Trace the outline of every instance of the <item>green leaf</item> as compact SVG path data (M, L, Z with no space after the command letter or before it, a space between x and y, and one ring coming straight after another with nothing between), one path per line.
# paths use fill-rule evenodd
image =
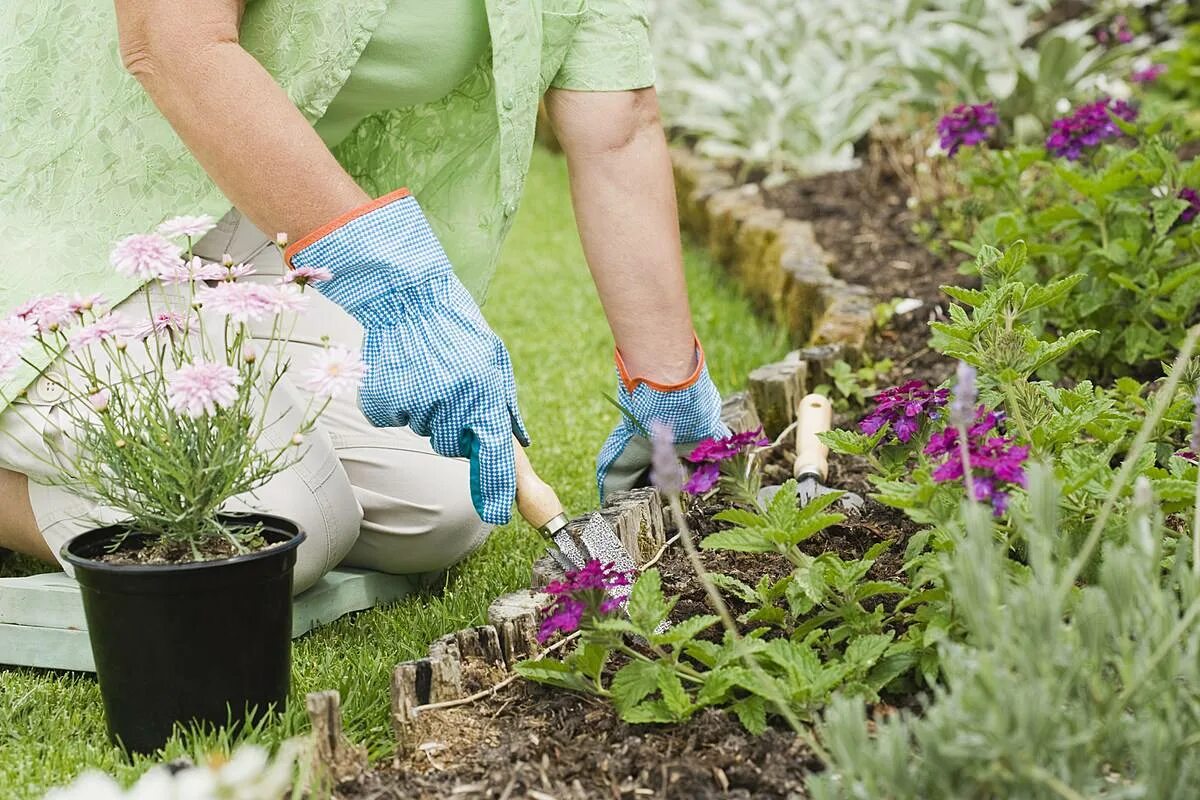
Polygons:
M759 594L755 589L739 579L722 573L710 573L709 576L713 584L738 598L744 602L756 604L760 602Z
M701 541L700 545L702 549L715 549L751 553L766 553L775 552L777 548L757 530L749 528L737 528L712 534Z
M659 689L659 674L665 668L657 662L634 660L622 667L613 678L610 689L614 703L623 716L625 711L635 706Z
M627 608L629 619L643 636L652 636L657 627L665 620L669 612L669 607L663 596L661 585L661 575L657 569L650 569L643 572L636 580L632 588Z
M1174 196L1154 200L1151 205L1156 233L1161 236L1166 235L1178 220L1180 216L1190 205L1187 200Z
M720 622L720 618L715 615L697 615L686 619L679 623L674 625L663 633L654 635L650 640L655 644L664 645L681 646L693 639L700 633Z
M619 713L624 721L634 724L667 723L678 721L662 700L654 700L631 707L620 709Z
M869 436L853 431L842 429L823 432L818 434L818 439L828 447L832 452L845 455L854 455L863 456L870 452L879 441L873 436ZM878 433L883 433L882 428Z
M666 708L679 720L687 719L695 707L687 693L678 675L674 670L664 667L658 673L658 687Z
M595 686L575 672L571 666L555 660L544 658L542 659L521 661L516 666L516 671L525 678L540 683L570 690L591 693L595 693Z
M846 662L860 672L871 668L880 659L890 646L892 642L892 634L870 634L857 637L851 641L845 652L845 658Z
M752 735L760 735L765 732L767 726L766 709L766 702L764 697L753 695L736 702L732 707L740 722Z
M570 658L570 665L579 672L592 679L598 679L612 651L607 647L593 643L586 643L577 648Z

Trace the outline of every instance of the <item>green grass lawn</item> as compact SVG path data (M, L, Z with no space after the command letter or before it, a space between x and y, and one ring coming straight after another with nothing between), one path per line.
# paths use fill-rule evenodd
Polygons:
M610 336L582 257L569 204L565 163L539 150L535 155L524 204L484 312L512 351L525 418L535 443L529 454L540 474L555 487L569 510L579 514L597 503L593 472L594 454L619 415L603 397L614 390ZM306 730L302 694L331 687L341 692L348 733L368 745L374 758L388 754L391 747L388 689L391 669L396 662L423 656L428 643L440 635L481 621L490 599L528 584L530 564L543 548L536 533L519 521L498 530L481 551L452 573L440 595L415 598L338 621L295 642L292 702L283 718L244 737L269 744ZM151 763L143 759L130 764L106 741L99 693L92 676L20 669L0 670L0 797L11 800L40 797L46 787L67 782L86 767L100 768L131 780ZM753 315L749 304L699 250L688 250L686 259L697 329L704 342L714 380L725 393L740 387L749 369L780 356L786 348L782 334ZM220 734L195 734L173 740L162 757L197 756L230 746Z

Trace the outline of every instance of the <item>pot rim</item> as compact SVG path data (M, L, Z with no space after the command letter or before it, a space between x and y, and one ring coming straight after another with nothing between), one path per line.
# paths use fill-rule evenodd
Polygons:
M288 536L286 540L252 552L219 559L178 564L112 564L79 555L71 551L72 546L86 537L103 538L103 534L126 527L127 523L118 523L85 531L67 541L60 549L60 556L74 567L97 573L144 575L167 573L189 572L248 563L273 557L295 549L306 539L306 534L297 524L283 517L262 513L230 514L218 515L224 519L234 518L259 521L276 532Z

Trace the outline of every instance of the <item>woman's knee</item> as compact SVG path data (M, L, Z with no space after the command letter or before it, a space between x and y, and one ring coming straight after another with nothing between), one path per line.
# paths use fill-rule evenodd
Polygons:
M339 451L363 510L363 521L357 541L345 564L399 574L425 573L444 569L461 560L485 541L492 527L480 520L472 502L469 487L469 466L466 461L444 458L430 452L415 452L410 449L354 448Z

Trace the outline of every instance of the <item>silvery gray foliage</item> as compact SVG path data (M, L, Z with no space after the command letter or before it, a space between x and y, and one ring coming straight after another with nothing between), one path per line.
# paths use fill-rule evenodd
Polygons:
M867 0L836 4L819 0L650 0L661 99L667 122L697 136L700 151L713 157L730 157L766 167L776 176L786 170L809 174L855 167L854 144L878 121L895 117L906 107L934 110L956 102L1002 101L1018 93L1032 100L1052 93L1045 113L1051 117L1058 92L1108 64L1086 34L1093 20L1076 20L1055 31L1056 43L1047 55L1026 45L1036 32L1036 17L1050 4L1045 0ZM1031 92L1042 84L1047 91Z
M827 772L809 781L813 800L984 798L1193 798L1200 770L1200 580L1191 569L1188 539L1166 536L1147 482L1139 480L1125 538L1108 544L1094 584L1077 586L1070 547L1055 525L1059 498L1047 471L1030 478L1031 519L1022 526L1029 565L1017 565L997 542L990 517L983 513L968 520L955 552L948 557L946 574L951 603L967 628L966 640L941 647L944 680L922 715L901 714L879 722L876 735L868 734L862 702L839 699L828 710L818 733L832 759Z

